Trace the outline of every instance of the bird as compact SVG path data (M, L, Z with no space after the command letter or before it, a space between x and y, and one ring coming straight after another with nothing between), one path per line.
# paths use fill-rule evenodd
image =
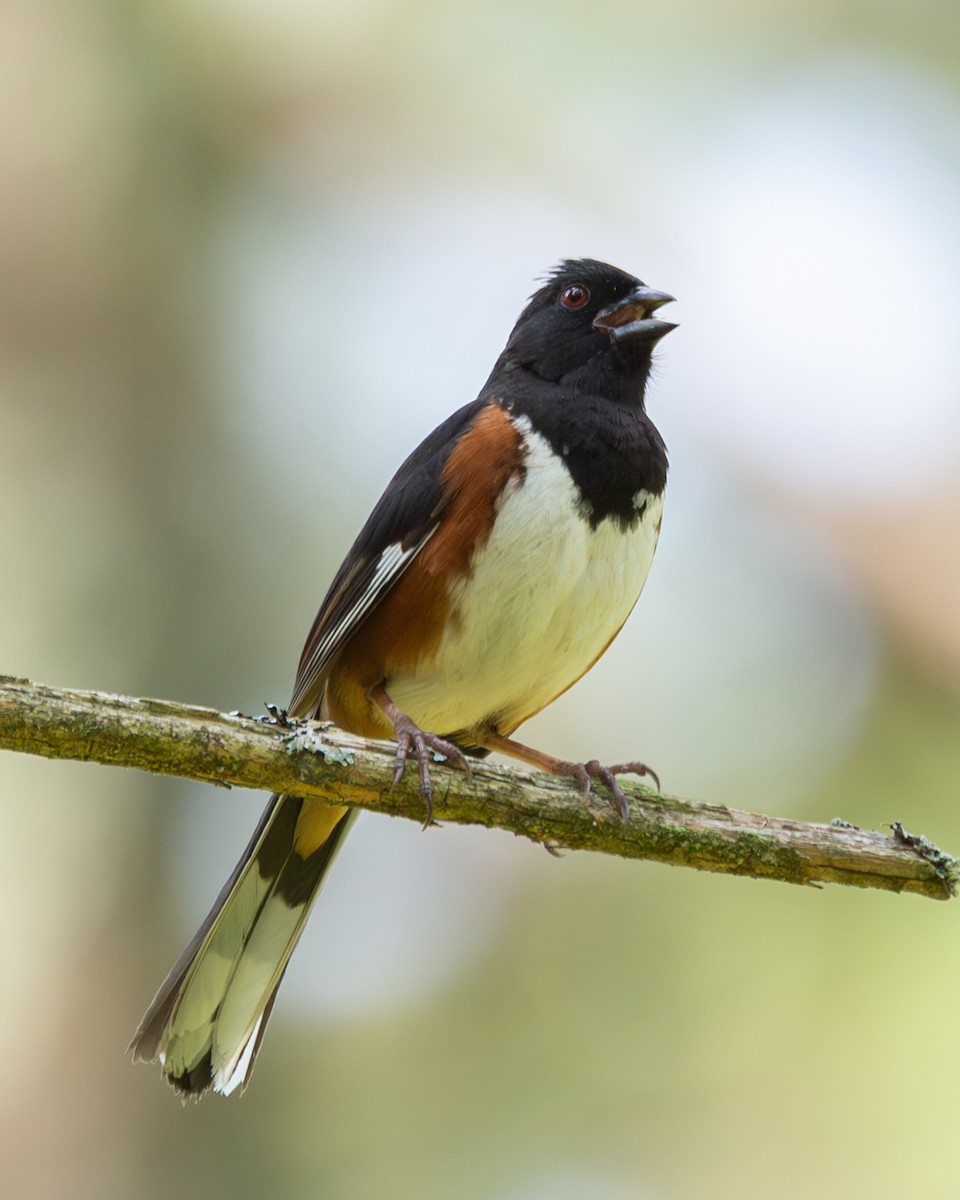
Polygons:
M608 766L559 758L515 741L513 733L583 676L605 652L630 614L646 581L659 535L668 462L665 445L644 407L654 348L676 325L655 314L674 297L603 261L565 258L539 281L477 398L449 416L405 459L367 519L330 586L304 644L288 713L295 718L323 718L356 735L396 740L393 782L400 780L409 759L415 762L428 825L432 818L431 760L435 754L469 772L469 761L496 751L579 784L586 794L594 782L604 785L624 820L629 806L617 778L620 774L657 775L639 760ZM322 884L356 816L356 809L286 794L272 796L239 862L201 926L161 985L129 1047L135 1060L155 1061L184 1102L212 1090L227 1095L247 1086L284 972Z

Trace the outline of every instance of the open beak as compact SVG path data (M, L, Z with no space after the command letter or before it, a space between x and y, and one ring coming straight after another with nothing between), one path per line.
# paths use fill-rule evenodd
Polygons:
M657 319L651 315L662 306L675 300L670 294L640 285L620 301L600 311L593 321L593 328L608 334L617 342L630 341L656 342L677 326L673 323Z

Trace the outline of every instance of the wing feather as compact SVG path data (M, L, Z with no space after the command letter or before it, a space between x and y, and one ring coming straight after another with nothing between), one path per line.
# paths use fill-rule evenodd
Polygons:
M440 526L451 497L444 492L441 482L442 471L457 441L489 401L480 398L456 412L432 432L399 468L366 522L329 589L303 649L290 708L292 715L305 716L318 713L329 665L361 623L395 585Z

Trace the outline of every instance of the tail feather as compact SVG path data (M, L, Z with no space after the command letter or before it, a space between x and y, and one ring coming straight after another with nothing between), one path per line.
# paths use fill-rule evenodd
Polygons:
M199 930L168 975L142 1021L130 1047L135 1059L160 1062L168 1081L185 1096L198 1097L211 1086L226 1095L247 1083L287 963L335 854L353 820L353 811L293 796L273 796L238 865Z

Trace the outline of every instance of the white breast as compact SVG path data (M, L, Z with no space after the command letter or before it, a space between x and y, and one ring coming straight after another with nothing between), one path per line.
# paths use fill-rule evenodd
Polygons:
M521 418L517 421L528 447L523 485L505 494L491 538L475 557L471 578L455 587L452 598L459 619L450 622L448 633L433 656L419 664L415 672L385 682L393 701L424 729L439 733L467 730L495 717L498 728L507 733L559 695L599 657L629 615L648 575L659 532L663 498L639 492L634 503L642 515L629 531L607 518L594 530L577 511L578 494L567 470L546 441Z

